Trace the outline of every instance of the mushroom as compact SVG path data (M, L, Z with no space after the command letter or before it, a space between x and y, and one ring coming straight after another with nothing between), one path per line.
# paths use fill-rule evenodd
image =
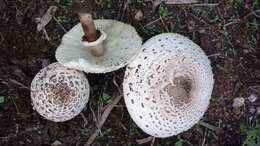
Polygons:
M56 122L61 122L69 120L78 115L83 109L88 101L89 97L89 83L83 72L75 70L65 68L65 67L58 63L53 63L40 70L34 78L31 84L31 97L33 108L42 116L49 120Z
M136 57L139 52L141 48L142 41L140 37L133 26L114 20L101 19L93 21L91 14L87 13L78 13L80 17L81 24L78 24L63 36L61 44L57 49L56 54L56 59L62 64L67 67L87 72L88 73L104 73L113 71L125 66L129 63Z
M189 39L181 35L173 33L165 33L153 37L143 44L140 54L127 66L123 84L124 97L126 106L131 117L138 126L145 132L150 135L157 137L169 137L180 133L187 130L197 123L207 109L210 100L214 82L210 61L201 48Z

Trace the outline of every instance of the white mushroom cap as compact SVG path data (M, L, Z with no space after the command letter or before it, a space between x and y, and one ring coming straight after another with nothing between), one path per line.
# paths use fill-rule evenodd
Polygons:
M31 84L31 98L34 109L42 116L49 120L56 122L61 122L69 120L78 115L83 109L88 101L89 97L89 85L88 81L83 72L65 68L65 67L58 63L52 63L38 72Z
M197 123L207 109L210 100L214 82L212 71L209 60L201 48L190 40L182 35L171 33L166 33L155 36L142 45L141 53L137 56L135 60L128 65L126 71L123 86L125 102L131 117L142 130L148 134L157 137L167 137L175 135L187 130Z
M67 67L87 72L88 73L104 73L113 71L125 66L129 63L136 57L139 52L141 48L142 41L135 29L135 28L130 25L114 20L95 20L94 22L97 29L107 34L107 36L103 43L104 49L105 47L105 52L104 56L98 57L94 56L91 52L91 49L85 47L86 43L82 43L82 37L84 34L82 27L80 23L75 26L68 32L63 36L62 43L58 48L56 52L56 59L62 64Z

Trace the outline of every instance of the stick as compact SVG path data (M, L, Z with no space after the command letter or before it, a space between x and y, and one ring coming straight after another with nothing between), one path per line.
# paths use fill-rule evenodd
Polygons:
M219 5L219 3L214 3L210 4L206 3L201 3L199 4L194 4L190 5L193 6L197 7L195 6L200 7L206 6L209 7L214 7Z
M155 141L155 137L154 136L150 145L151 146L153 146Z
M10 79L8 80L14 84L21 86L21 88L27 89L30 90L29 87L13 79Z
M50 38L45 28L42 28L42 30L47 40L50 42L51 39Z
M80 114L84 121L85 122L83 126L84 128L88 123L88 122L86 118L82 112Z
M109 105L103 113L99 122L99 125L101 129L103 125L108 117L110 113L114 107L120 100L122 97L122 95L117 96L114 100L113 103L114 104ZM99 131L97 128L94 133L90 136L86 144L84 145L86 146L90 146L94 141L99 132Z
M209 124L205 122L201 121L200 120L198 124L205 127L218 133L222 133L223 131L223 129Z
M67 31L62 25L56 18L54 15L53 18L57 24L61 27L64 32L66 33Z
M141 145L145 143L149 142L153 140L153 136L149 136L149 137L143 139L139 139L135 141L138 143L136 144Z
M185 4L198 3L198 0L165 0L165 3L168 4Z

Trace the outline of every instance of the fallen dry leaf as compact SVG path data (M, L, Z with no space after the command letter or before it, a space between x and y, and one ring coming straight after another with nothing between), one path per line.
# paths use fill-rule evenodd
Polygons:
M40 18L40 21L37 26L37 31L40 31L44 29L46 25L50 22L53 16L58 8L55 6L50 6L46 13Z

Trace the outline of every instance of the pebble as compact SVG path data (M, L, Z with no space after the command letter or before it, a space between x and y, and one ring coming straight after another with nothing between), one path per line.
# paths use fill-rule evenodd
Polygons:
M248 100L252 103L253 103L257 100L257 96L255 94L251 94L248 98Z
M258 115L259 113L260 115L260 106L256 108L258 110L256 110Z
M47 67L50 63L50 60L48 59L43 59L42 62L42 68L43 68Z
M136 14L135 15L135 19L138 21L142 20L143 16L143 14L141 10L138 10Z
M245 102L245 99L240 97L238 97L234 99L233 98L233 102L232 107L235 108L243 106Z
M257 111L256 110L253 106L249 108L249 112L252 114L253 114Z

